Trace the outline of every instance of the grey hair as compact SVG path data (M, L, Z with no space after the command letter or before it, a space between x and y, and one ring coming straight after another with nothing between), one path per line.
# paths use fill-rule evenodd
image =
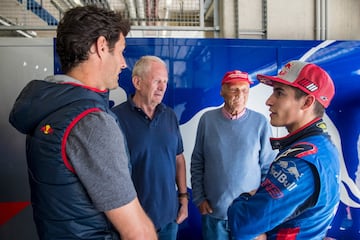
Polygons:
M136 62L132 71L132 77L136 76L141 77L142 77L150 71L151 63L153 62L157 62L162 64L166 67L167 66L165 62L160 58L156 56L150 55L145 55L147 56L143 56Z

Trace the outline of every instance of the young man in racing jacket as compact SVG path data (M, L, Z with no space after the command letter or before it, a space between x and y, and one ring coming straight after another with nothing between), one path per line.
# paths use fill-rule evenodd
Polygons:
M285 126L289 133L286 137L270 139L274 149L279 149L279 153L271 166L266 178L254 195L242 194L236 199L228 209L229 225L233 239L254 239L263 232L267 239L323 239L332 220L339 200L339 156L336 148L326 131L326 125L322 119L324 113L335 93L334 85L328 74L316 64L298 61L291 61L285 65L277 76L256 75L258 79L263 83L273 87L273 92L266 102L270 111L271 124L276 127Z

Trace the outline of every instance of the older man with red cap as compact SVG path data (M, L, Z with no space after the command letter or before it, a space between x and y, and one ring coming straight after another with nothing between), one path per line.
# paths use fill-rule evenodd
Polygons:
M271 148L269 139L272 134L270 125L264 115L246 108L251 82L247 73L236 70L226 73L222 79L220 95L224 98L224 106L204 113L199 122L195 144L191 160L191 179L193 195L193 200L202 215L202 227L203 239L210 240L217 240L230 239L227 216L227 209L234 199L243 193L256 190L268 171L270 164L275 156L275 152Z
M255 195L244 194L235 200L228 210L229 224L233 239L252 239L264 231L269 239L324 239L327 230L333 218L339 199L339 155L336 148L326 131L326 125L322 119L325 110L329 105L335 93L334 85L329 75L321 68L315 64L299 61L291 61L285 65L277 76L258 75L257 78L263 83L273 87L273 92L266 102L270 111L271 124L277 127L284 126L290 134L281 138L272 138L271 142L274 149L279 149L279 153L272 165L268 174Z

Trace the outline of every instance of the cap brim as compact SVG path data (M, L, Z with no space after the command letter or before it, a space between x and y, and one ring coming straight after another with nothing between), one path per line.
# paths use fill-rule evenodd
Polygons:
M257 77L257 78L261 83L271 86L273 86L273 82L283 83L282 84L293 86L292 85L290 82L283 79L279 78L275 76L270 76L258 74Z

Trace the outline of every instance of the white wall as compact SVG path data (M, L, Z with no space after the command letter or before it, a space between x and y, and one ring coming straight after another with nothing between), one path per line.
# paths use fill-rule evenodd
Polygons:
M261 30L266 30L267 39L315 40L321 40L317 38L317 31L324 31L326 36L322 40L329 39L346 40L356 40L360 39L360 0L261 0L247 0L219 1L220 27L220 36L226 38L238 38L263 39L262 35L250 34L246 31ZM315 7L322 2L325 7L322 12ZM320 26L316 24L320 17L324 23ZM265 1L266 5L262 5ZM263 14L263 7L265 11ZM239 32L238 36L235 34Z
M1 131L0 138L0 159L1 163L0 172L0 203L9 202L25 202L30 201L30 196L26 163L25 158L25 136L16 131L8 122L9 112L17 96L26 83L33 79L42 79L46 76L53 73L53 44L52 39L36 39L14 38L0 38L0 73L1 79L0 84L1 88L0 99L0 127ZM32 219L32 209L27 207L7 223L0 227L0 239L14 239L18 240L27 239L36 240L35 229Z

